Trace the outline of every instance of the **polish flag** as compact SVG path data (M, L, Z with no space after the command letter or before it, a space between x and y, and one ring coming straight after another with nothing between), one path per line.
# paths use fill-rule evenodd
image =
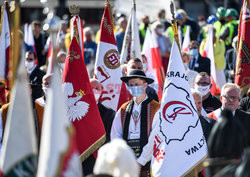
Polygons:
M147 58L148 65L148 71L146 71L146 76L148 72L149 73L153 74L157 80L155 80L153 88L157 91L159 99L160 100L161 100L162 94L162 90L165 76L161 58L157 41L154 34L151 32L149 28L148 28L146 32L142 53L144 53Z
M0 59L0 103L2 104L6 104L6 100L5 93L6 92L5 88L9 87L10 67L10 48L11 44L10 33L10 29L8 13L8 5L9 4L5 3L2 8L1 15L2 19L1 24L0 48L1 52Z
M210 78L211 78L211 82L212 86L210 90L211 92L211 94L215 95L220 94L220 90L217 86L216 83L218 82L218 78L216 76L216 69L214 57L213 39L213 28L209 28L209 29L205 46L204 45L204 50L202 56L204 57L208 57L210 60L211 75Z
M106 4L103 16L102 18L100 36L100 40L98 44L95 67L95 77L101 82L103 86L103 90L99 100L102 104L116 111L117 110L118 102L119 101L122 82L120 78L122 75L120 64L119 56L113 31L113 27L111 21L108 5Z
M190 27L191 26L187 25L186 31L182 45L182 50L187 52L188 50L189 52L189 45L191 40L190 39Z

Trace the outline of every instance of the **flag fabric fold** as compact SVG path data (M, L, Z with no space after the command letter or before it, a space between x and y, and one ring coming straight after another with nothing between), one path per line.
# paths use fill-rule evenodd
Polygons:
M121 60L120 58L121 64L127 63L130 58L137 58L141 60L141 51L139 37L139 33L138 26L136 18L136 16L135 3L131 10L130 16L129 17L125 34L124 38L123 43L121 54Z
M248 0L244 0L243 3L240 18L239 28L238 39L238 50L237 55L236 68L235 83L241 87L242 93L246 93L250 85L250 67L249 63L250 59L250 13L250 3Z
M153 35L149 28L148 28L146 32L142 53L147 57L148 67L148 72L153 74L157 80L155 80L153 84L154 86L153 88L157 91L159 99L160 101L162 97L162 90L165 76L161 58L159 50L159 48L155 35ZM146 73L147 75L147 72ZM152 84L151 85L152 87Z
M119 56L117 48L113 31L113 27L111 21L109 10L108 6L106 4L101 24L100 40L98 44L97 51L95 67L95 77L101 82L103 86L103 90L99 100L102 104L116 111L117 110L118 102L119 101L122 82L121 82L120 78L122 75L120 64Z
M101 119L90 83L86 67L83 58L79 44L77 41L76 36L74 36L71 42L65 63L65 67L63 73L63 86L66 97L67 111L67 115L70 120L74 126L76 131L76 136L77 144L81 159L83 161L103 144L105 140L105 131L103 123ZM73 25L75 26L74 30L77 30L77 26Z
M32 25L31 24L27 24L27 22L24 26L24 42L26 50L27 51L31 50L32 51L36 52L35 46L35 42L32 29Z
M77 26L77 32L78 30L77 34L78 32L77 36L79 37L77 37L79 41L79 45L81 50L82 56L84 56L84 41L83 28L83 24L81 18L77 15L75 15L71 20L71 30L70 28L71 36L71 40L72 40L74 35L75 29L74 31L74 26Z
M157 123L156 127L152 131L153 133L150 137L149 143L153 141L153 152L151 161L152 171L152 176L157 177L164 177L181 176L187 174L199 164L207 156L207 147L200 121L197 112L194 100L192 96L181 57L178 47L175 41L173 42L170 59L164 87L164 89L161 107L159 113L156 118Z
M65 100L65 96L63 93L61 85L61 77L58 68L53 68L55 72L52 78L51 88L49 89L47 98L46 102L46 106L43 121L44 119L40 148L40 153L38 166L38 170L37 177L49 177L60 176L71 177L69 176L81 177L82 175L81 163L79 157L79 153L77 148L75 131L73 126L69 120L67 116L67 109Z
M11 95L10 107L9 107L3 139L2 150L1 148L0 167L2 176L16 177L23 176L32 177L36 175L37 165L37 155L38 155L36 130L35 126L36 124L34 120L32 108L31 98L27 75L24 65L20 65L20 67L17 76L16 82L13 88Z
M184 36L184 39L182 45L182 50L187 52L188 50L189 52L189 45L191 40L190 37L190 27L191 26L187 25L186 32Z
M9 87L10 73L10 54L11 38L9 21L8 12L7 13L8 9L7 10L8 5L6 5L7 3L3 5L1 9L1 18L0 45L1 54L0 57L0 103L2 104L6 104L6 100L5 93L6 92L5 88Z
M210 26L208 30L207 38L205 46L204 45L203 57L207 57L210 59L211 77L210 75L212 86L210 90L213 95L217 95L220 94L220 89L226 82L225 75L223 70L216 70L216 68L214 56L214 52L213 37L213 28Z

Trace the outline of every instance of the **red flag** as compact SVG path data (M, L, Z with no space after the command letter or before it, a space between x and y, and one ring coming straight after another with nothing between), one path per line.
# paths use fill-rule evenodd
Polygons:
M80 47L75 36L74 36L71 42L65 63L65 67L63 73L63 84L64 90L66 97L66 103L68 107L67 114L69 118L74 126L76 130L76 135L77 143L80 154L81 160L83 161L103 144L105 140L105 130L100 116L90 83L88 75L84 61L82 56ZM74 28L76 31L78 29Z
M241 12L240 19L239 31L238 52L236 66L236 68L235 83L240 86L241 90L246 91L248 88L250 84L250 67L249 63L250 59L250 13L250 6L249 1L245 0L244 0Z
M6 96L5 92L6 92L5 88L9 87L9 81L10 65L9 67L10 61L10 44L11 46L10 31L9 21L8 12L8 4L6 3L2 6L1 11L1 27L0 32L1 30L0 43L0 48L1 52L0 59L0 103L2 104L6 104Z

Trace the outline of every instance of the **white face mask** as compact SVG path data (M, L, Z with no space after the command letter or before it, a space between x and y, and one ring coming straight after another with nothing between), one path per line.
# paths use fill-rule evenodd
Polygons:
M201 86L195 85L195 89L196 89L201 92L202 96L205 96L208 92L209 94L210 89L210 85L206 86Z
M34 67L35 63L36 62L31 61L33 62L29 62L25 61L25 65L28 70L30 70Z
M160 34L164 33L164 28L157 28L156 31Z
M64 70L65 64L66 63L59 63L59 67L60 66L62 70Z

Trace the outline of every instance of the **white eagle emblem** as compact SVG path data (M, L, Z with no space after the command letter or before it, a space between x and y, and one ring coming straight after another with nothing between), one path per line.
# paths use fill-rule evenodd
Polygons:
M77 120L81 120L88 112L89 106L89 104L83 101L79 101L83 96L82 92L78 92L78 94L76 94L76 97L70 97L68 96L72 96L74 92L74 89L72 83L66 82L64 83L63 84L63 89L66 96L66 103L68 107L67 114L70 120L70 121L74 122L77 118Z

